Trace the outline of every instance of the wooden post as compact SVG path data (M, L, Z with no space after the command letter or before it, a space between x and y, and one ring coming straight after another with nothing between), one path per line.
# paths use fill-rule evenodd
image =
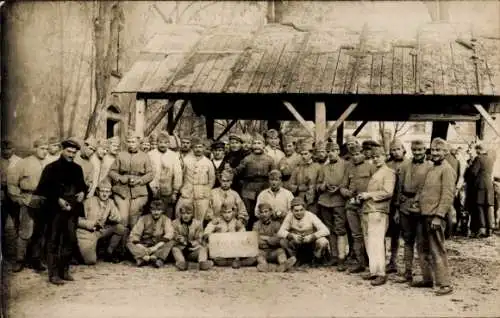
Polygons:
M135 133L139 136L144 138L145 120L146 100L144 99L138 99L136 100L135 109Z
M174 119L174 107L172 107L168 110L167 115L167 120L166 129L169 134L171 134L173 133L173 129L172 127Z
M355 136L357 136L361 131L367 123L369 121L363 121L356 129L353 133L352 135Z
M210 117L206 117L208 118L205 118L205 122L207 138L210 140L214 140L214 119Z
M343 145L344 133L344 123L342 123L337 129L336 141L339 146Z
M307 123L304 118L300 115L292 105L292 104L286 101L283 101L284 106L286 107L299 122L304 128L311 136L312 138L315 135L313 130L308 127Z
M315 105L315 139L316 145L317 143L325 141L326 131L326 107L324 102L316 102Z
M483 106L478 104L474 104L474 106L478 111L482 117L483 117L486 122L493 130L497 136L497 138L500 138L500 131L499 127L497 127L495 122L493 118L490 115L484 108Z
M353 103L349 105L349 106L341 115L338 119L334 124L334 125L329 128L327 134L329 136L337 129L340 127L340 126L356 108L358 104L359 103Z
M449 123L448 121L434 121L432 125L431 141L432 140L439 137L446 140L448 131Z

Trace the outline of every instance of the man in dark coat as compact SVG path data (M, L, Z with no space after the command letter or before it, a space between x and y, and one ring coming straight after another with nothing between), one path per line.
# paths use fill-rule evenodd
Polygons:
M224 170L229 168L234 170L249 153L242 148L243 140L241 137L235 134L231 134L229 137L229 152L225 156L217 171L220 174ZM235 176L232 185L232 189L241 194L242 185L240 176Z
M45 199L45 212L48 218L47 253L47 261L49 277L49 282L56 285L60 285L64 284L64 280L71 281L75 279L69 274L69 267L72 254L72 250L76 245L76 232L78 217L84 215L82 203L84 199L86 187L83 172L81 167L73 161L77 152L80 148L79 143L73 139L69 139L62 142L62 146L63 150L59 159L45 167L35 193Z

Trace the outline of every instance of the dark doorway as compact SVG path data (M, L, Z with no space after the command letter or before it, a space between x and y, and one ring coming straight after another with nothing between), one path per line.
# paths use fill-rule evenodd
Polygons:
M116 106L111 105L107 109L106 131L106 138L111 138L115 136L120 136L121 130L121 120L120 111Z

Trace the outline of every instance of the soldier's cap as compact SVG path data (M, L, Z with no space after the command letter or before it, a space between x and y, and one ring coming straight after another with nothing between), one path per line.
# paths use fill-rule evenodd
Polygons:
M222 203L221 208L221 212L226 212L224 211L230 210L234 211L235 209L235 205L232 201L226 200Z
M434 138L431 143L431 145L438 145L444 147L446 149L448 147L448 143L443 139L438 137L439 138Z
M355 144L351 149L350 147L350 152L353 154L359 153L363 150L362 149L361 145L357 144Z
M71 137L67 139L62 141L61 144L63 149L70 148L74 148L78 150L82 149L77 139L73 137Z
M183 134L179 136L179 139L182 141L186 140L188 141L192 141L192 137L193 138L191 135L185 134Z
M109 138L108 141L110 145L118 145L120 144L120 140L118 136L116 136Z
M266 132L265 137L268 138L278 138L279 136L279 134L277 130L275 129L270 129Z
M164 209L164 204L162 200L153 200L150 204L150 209L151 211L155 210L159 210L163 211Z
M387 155L386 154L384 148L380 146L375 147L371 148L374 158L375 157L384 155L383 156Z
M411 146L425 146L425 144L423 140L421 139L416 139L411 141Z
M269 179L274 179L272 180L281 179L282 177L282 172L281 174L280 170L274 169L270 171L268 175Z
M107 189L111 190L112 186L110 181L109 178L106 178L99 182L97 188L101 190L103 189Z
M253 136L249 134L246 133L246 134L241 135L241 139L243 143L251 143L253 139Z
M155 141L161 142L159 141L165 141L169 142L170 140L170 135L165 131L161 131L159 135L156 137ZM150 139L151 141L151 138Z
M42 137L37 138L34 142L33 144L34 148L35 148L39 147L43 145L48 145L48 141L46 137L40 136Z
M185 202L181 204L179 209L181 213L182 212L192 212L194 211L194 207L192 202Z
M391 142L390 147L391 148L404 148L404 145L401 140L397 139L395 139Z
M305 204L304 200L300 197L294 197L291 202L291 206L292 208L296 206L300 205L304 206Z
M283 144L284 146L290 144L291 144L295 145L297 141L295 137L291 136L285 136L283 139Z
M221 180L224 179L230 180L232 181L234 177L234 175L232 171L225 169L220 173L219 179Z
M324 142L320 141L321 142L313 143L314 149L316 151L324 151L326 150L326 146Z
M298 152L308 151L312 151L313 149L313 143L310 141L305 139L300 142L297 147L298 148Z
M218 140L220 141L214 141L211 145L212 150L221 149L225 149L226 144L222 141Z
M142 138L140 142L142 144L140 145L146 144L150 144L149 138L143 137L145 138Z
M191 147L195 147L196 146L201 145L205 147L206 145L206 140L205 142L202 138L198 137L194 136L196 137L191 138Z
M60 141L58 137L53 136L48 139L48 143L49 145L60 144Z
M156 132L155 134L154 132L150 134L148 138L149 138L149 142L152 143L156 142L158 139L158 135L157 137Z
M340 150L340 148L338 144L334 142L328 142L326 145L326 151L339 150Z
M369 140L364 140L362 144L362 149L364 150L368 150L374 147L378 147L381 145L376 142L377 141Z
M4 149L13 149L13 145L12 141L8 140L2 140L1 143L1 148Z
M131 131L127 134L127 140L134 139L136 139L138 142L141 138L136 132L132 131Z
M349 135L346 138L346 144L353 143L359 143L357 138L355 136Z
M104 139L99 139L96 144L96 148L107 148L108 146L108 142Z
M254 134L252 140L252 142L258 142L256 141L264 142L265 142L265 141L262 135L258 134Z
M260 202L258 206L258 210L261 211L265 209L272 210L272 207L270 203L266 202Z
M96 146L96 139L94 137L90 137L88 138L84 141L84 144L89 147L95 148Z
M237 141L241 143L243 143L243 140L239 135L235 134L230 134L228 138L230 141L233 140Z

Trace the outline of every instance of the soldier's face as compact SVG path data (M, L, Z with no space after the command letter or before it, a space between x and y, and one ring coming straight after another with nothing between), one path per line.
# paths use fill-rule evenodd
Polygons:
M9 159L13 154L13 149L11 148L4 148L1 150L1 154L2 158L7 159Z
M222 177L220 181L221 185L221 188L224 190L228 190L230 187L232 183L231 179L223 177L223 179Z
M184 222L190 222L193 218L193 211L189 209L182 209L180 212L181 220Z
M96 150L96 154L99 159L103 159L107 152L107 149L105 147L99 146Z
M275 147L279 147L279 138L275 137L271 137L267 138L267 141L270 146Z
M426 150L424 146L414 145L411 149L414 159L419 160L423 160L425 157L425 152Z
M214 159L219 160L223 159L224 155L225 155L224 150L223 148L218 148L213 151L213 153Z
M260 140L254 140L252 144L252 147L253 151L258 153L263 151L264 145L262 141Z
M35 148L35 155L37 158L42 160L46 158L48 151L48 145L41 145Z
M432 144L431 147L431 160L434 162L440 162L444 159L446 152L444 146L439 144Z
M327 155L327 154L326 150L318 150L314 153L316 153L316 157L320 159L325 159Z
M334 160L335 161L339 159L339 155L340 153L338 149L333 149L327 152L328 153L328 157L330 160Z
M186 139L182 139L184 140L181 140L181 151L186 152L188 152L190 150L191 146L191 141Z
M229 142L230 149L232 152L236 152L240 150L242 147L242 143L240 141L233 139L232 138Z
M301 205L297 205L292 208L292 212L295 218L299 220L300 220L304 217L305 213L305 210L303 206Z
M234 215L234 211L231 209L226 209L226 210L222 212L222 216L225 221L228 222L232 220Z
M295 151L295 147L293 143L289 143L285 145L284 146L284 151L287 156L288 156L292 155Z
M201 156L205 154L205 147L203 145L199 144L193 147L193 152L195 156Z
M127 139L127 147L130 152L134 152L138 150L139 143L137 138L131 138Z
M267 222L270 219L271 215L271 209L270 209L266 207L262 209L260 209L259 217L263 222Z
M382 166L386 161L386 155L384 154L380 154L378 155L373 157L374 164L378 167Z
M402 147L400 146L396 146L398 147L391 147L390 152L391 157L393 157L395 159L402 159L404 155L404 151Z
M72 163L76 155L77 151L77 149L72 147L68 147L64 149L63 149L61 153L62 157L67 161Z
M152 217L154 220L158 220L162 214L164 212L160 209L152 209L151 211Z
M270 185L271 189L271 190L276 191L280 189L282 183L281 179L277 178L273 178L269 180Z
M106 201L110 198L111 194L111 189L109 188L103 188L98 190L98 195L99 199L103 201Z
M164 139L160 140L159 139L158 146L158 150L163 153L164 152L166 152L168 148L169 144L167 140L162 140Z
M152 142L151 141L150 146L151 151L153 149L157 149L158 145L158 143L156 142Z
M60 150L60 145L58 142L57 144L53 144L49 145L48 149L48 153L51 155L56 155Z
M368 159L371 159L373 157L372 150L370 149L367 149L363 150L363 152L364 156Z
M312 157L312 153L310 151L306 150L302 151L301 150L301 155L303 162L307 163L308 162L310 161Z
M110 143L109 149L109 153L113 155L117 155L119 151L120 147L120 145L115 143L111 144Z
M244 141L246 142L242 143L242 148L245 150L247 150L251 148L252 147L252 143L249 141ZM263 149L263 145L262 143L262 147Z
M92 146L88 145L85 145L82 149L82 153L88 158L89 158L93 155L96 150L96 148Z
M148 152L151 148L151 146L149 142L143 142L141 145L141 150L144 152Z

